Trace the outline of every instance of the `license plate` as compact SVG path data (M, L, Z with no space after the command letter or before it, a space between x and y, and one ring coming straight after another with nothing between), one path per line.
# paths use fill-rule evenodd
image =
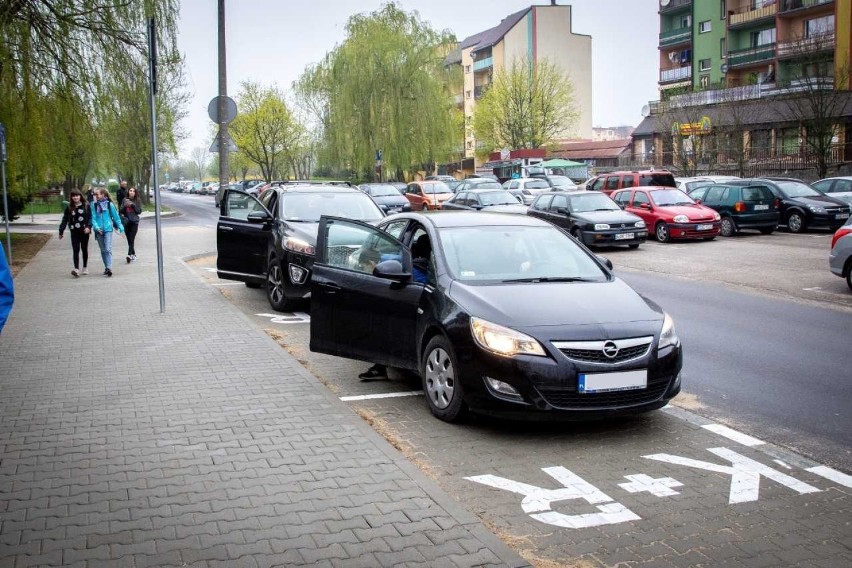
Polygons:
M398 213L402 210L399 208L392 208L388 210L388 213Z
M616 234L615 236L615 240L630 240L634 238L634 233L622 233L620 234Z
M701 231L711 230L714 226L711 224L698 224L696 230Z
M769 209L769 205L755 205L754 208L754 210L767 210Z
M849 218L850 214L848 213L842 213L836 215L836 219L845 219Z
M579 378L578 390L581 394L617 391L643 389L647 387L647 369L628 371L606 373L598 373L590 374L580 373Z

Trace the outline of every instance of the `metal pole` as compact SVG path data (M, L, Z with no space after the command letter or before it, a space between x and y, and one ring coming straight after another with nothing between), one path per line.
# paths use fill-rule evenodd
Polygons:
M152 133L151 141L152 147L152 171L155 201L155 219L158 273L160 313L165 313L164 276L161 219L161 205L160 190L158 180L157 118L156 107L156 94L157 90L156 75L157 68L156 43L156 30L154 17L150 17L148 28L149 58L150 109Z
M225 0L218 0L218 75L219 91L218 106L219 128L218 143L219 165L219 181L220 187L226 187L228 182L229 158L227 123L224 119L225 115L225 98L227 94L226 61L225 28Z
M0 161L0 168L2 171L2 184L3 192L4 214L6 238L6 250L8 263L11 265L12 259L12 253L10 235L8 205L5 166L5 160Z

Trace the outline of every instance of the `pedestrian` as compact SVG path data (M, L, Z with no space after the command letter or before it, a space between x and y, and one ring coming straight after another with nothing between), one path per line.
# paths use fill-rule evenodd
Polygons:
M14 287L11 273L2 242L0 242L0 334L11 312L14 301Z
M77 188L70 191L70 203L65 209L59 229L59 238L63 240L66 227L70 231L73 256L73 265L72 274L75 278L80 276L80 255L82 251L82 274L87 276L88 252L89 237L91 230L91 213L86 200Z
M104 275L112 277L112 243L114 229L124 234L124 229L116 208L109 198L109 192L104 188L98 188L95 194L97 199L91 205L91 218L92 230L98 243L105 268Z
M94 196L95 191L93 187L89 184L85 184L83 188L85 192L85 197L88 204L94 203L95 199L95 194Z
M140 200L137 191L135 187L130 187L128 192L121 205L121 209L120 214L125 231L128 245L128 252L126 258L127 264L136 260L135 247L135 239L138 229L140 218L141 210Z
M122 180L118 189L116 193L116 204L120 207L124 200L127 196L128 189L127 188L127 180Z

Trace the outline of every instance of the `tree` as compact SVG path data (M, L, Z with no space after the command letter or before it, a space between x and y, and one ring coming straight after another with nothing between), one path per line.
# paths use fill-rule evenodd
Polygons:
M209 152L202 147L195 147L191 153L191 160L193 167L193 177L198 180L202 180L205 176L205 173L209 159Z
M578 116L573 95L573 86L569 77L548 60L540 60L533 65L527 58L516 58L508 68L497 71L492 83L476 106L473 119L474 130L477 140L483 142L487 151L507 147L511 149L538 148L551 143L557 138L568 135Z
M414 12L408 13L393 3L387 3L375 12L355 15L349 18L346 27L346 38L316 66L307 70L297 84L297 93L318 120L323 138L319 156L334 169L373 172L378 149L382 151L383 164L386 171L418 170L421 164L445 157L457 141L452 116L458 112L446 87L448 75L453 72L443 67L443 59L456 44L452 33L435 31Z

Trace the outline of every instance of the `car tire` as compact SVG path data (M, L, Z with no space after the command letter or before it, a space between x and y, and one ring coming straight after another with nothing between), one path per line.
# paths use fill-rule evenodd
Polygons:
M632 249L638 249L640 245L638 244L631 244L627 246L629 247L627 248Z
M851 269L847 271L846 280L848 286L850 290L851 293L852 291L852 269Z
M663 222L659 222L655 228L655 235L658 241L662 243L670 242L671 238L667 224Z
M761 228L759 229L760 233L761 233L765 235L770 235L774 233L775 229L774 227L764 227L766 228Z
M269 259L267 272L266 287L267 297L271 307L276 311L283 312L287 311L292 303L286 296L284 292L284 283L285 273L274 255Z
M800 233L806 229L804 218L800 212L794 211L789 214L787 218L786 223L788 230L792 233Z
M724 237L731 237L737 234L737 229L733 219L727 216L723 216L721 220L720 227L720 235Z
M423 389L430 410L435 417L446 422L457 422L464 418L467 411L463 398L463 389L458 376L458 367L453 349L448 340L442 335L438 335L430 340L425 350L421 364L421 374Z

